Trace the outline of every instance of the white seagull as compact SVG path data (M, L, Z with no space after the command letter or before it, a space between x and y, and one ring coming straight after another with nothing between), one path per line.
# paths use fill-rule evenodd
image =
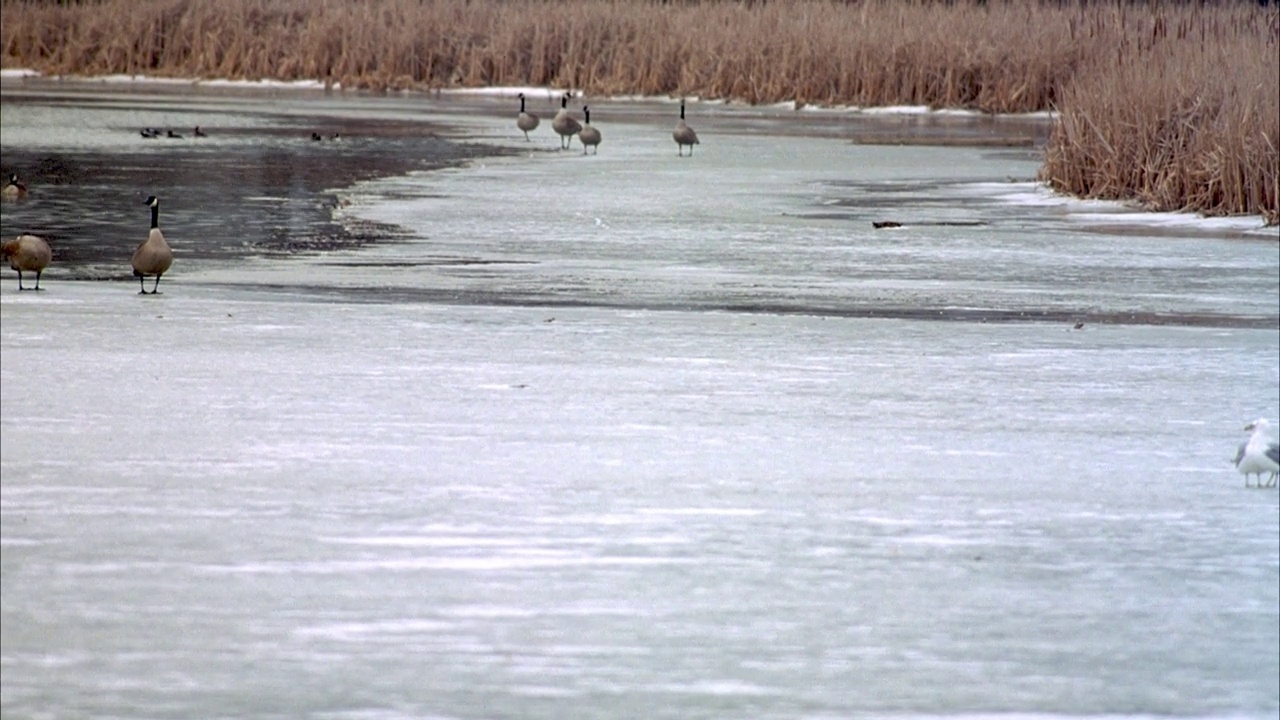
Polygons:
M1270 424L1266 419L1260 418L1243 427L1245 431L1253 431L1250 440L1241 444L1233 461L1239 472L1245 475L1246 487L1250 487L1249 480L1251 475L1258 475L1258 487L1270 487L1275 485L1280 474L1280 445L1270 441L1269 430ZM1270 473L1266 486L1262 484L1262 473Z

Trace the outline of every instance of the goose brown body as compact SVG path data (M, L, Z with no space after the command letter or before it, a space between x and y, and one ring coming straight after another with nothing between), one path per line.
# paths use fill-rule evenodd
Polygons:
M517 118L517 127L524 132L527 142L529 139L528 133L537 128L540 123L539 117L535 114L527 112L525 106L526 99L524 93L519 94L520 104L520 111Z
M677 142L679 155L683 155L683 147L687 145L690 149L690 157L692 154L694 145L699 144L699 140L695 131L685 123L685 105L682 101L680 108L680 118L673 132L673 139Z
M584 148L584 155L587 154L588 147L594 147L597 154L598 148L602 140L601 132L590 124L589 106L584 106L584 123L578 134L579 139Z
M553 119L552 124L553 129L557 134L561 136L561 149L568 148L574 135L581 131L582 127L580 123L570 115L567 109L567 101L569 96L567 94L562 97L562 106Z
M148 237L135 251L132 257L133 275L140 279L141 294L146 294L144 282L145 277L154 275L156 279L152 294L157 294L160 278L170 267L173 261L173 253L158 225L159 199L153 196L146 201L152 210L152 222Z
M6 242L0 247L0 252L13 270L17 271L19 280L19 290L25 290L22 280L22 275L24 271L36 273L36 281L35 290L39 290L39 282L42 272L51 262L51 251L46 241L36 235L24 234Z
M7 183L0 192L0 196L7 200L15 200L25 198L28 193L26 186L20 181L17 174L11 174Z

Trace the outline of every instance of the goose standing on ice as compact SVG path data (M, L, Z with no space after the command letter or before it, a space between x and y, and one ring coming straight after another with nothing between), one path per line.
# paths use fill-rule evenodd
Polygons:
M1252 432L1250 439L1245 443L1241 444L1233 461L1239 472L1245 475L1246 487L1250 487L1249 481L1250 475L1258 475L1258 487L1264 487L1262 483L1262 473L1270 473L1265 488L1275 484L1280 473L1280 445L1270 440L1269 431L1269 423L1264 417L1247 424L1243 430Z
M584 155L586 155L588 146L596 148L594 154L598 154L598 147L602 140L602 136L599 130L590 124L589 106L584 106L584 123L578 135L579 138L584 147Z
M562 96L562 106L552 121L553 130L561 137L561 149L566 149L570 147L572 137L580 131L582 127L580 123L570 115L567 109L568 93Z
M8 182L0 192L0 196L5 200L15 200L27 197L28 191L26 187L20 180L16 173L12 173L9 177Z
M528 133L537 128L540 122L539 117L535 114L527 112L525 107L526 99L524 92L519 94L520 104L520 111L517 120L517 127L524 132L527 141L530 140Z
M694 145L699 144L699 140L695 131L685 123L685 104L682 100L680 107L680 118L673 132L673 137L678 145L678 153L683 157L683 146L690 146L690 158L692 155Z
M158 284L163 273L167 271L173 262L173 253L158 225L159 201L157 197L151 195L145 202L151 209L151 228L147 239L137 248L132 258L133 275L140 278L140 294L147 294L144 281L146 276L154 275L156 279L151 294L158 294Z
M51 251L47 243L40 237L28 234L23 234L3 244L0 248L0 254L8 261L11 268L17 271L20 291L25 290L22 281L22 271L35 272L36 276L36 282L34 290L39 291L39 283L42 272L49 264L51 260Z

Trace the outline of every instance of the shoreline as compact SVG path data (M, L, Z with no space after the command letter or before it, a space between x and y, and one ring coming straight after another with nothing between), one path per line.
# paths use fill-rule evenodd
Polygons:
M319 79L289 80L271 79L249 80L245 79L197 78L121 74L99 75L47 75L31 68L2 68L0 72L0 81L25 81L74 84L188 86L194 88L225 89L317 91L387 96L419 97L464 96L513 99L523 92L532 99L554 100L566 93L575 98L585 98L588 94L581 90L543 86L503 86L420 89L391 89L376 91L358 88L344 88L340 82L326 83ZM1059 114L1053 111L1037 111L1018 113L993 113L976 110L951 108L932 108L926 105L868 106L844 105L829 105L791 101L771 103L753 103L720 98L703 98L697 95L687 95L683 99L689 103L746 107L770 110L822 113L880 115L915 115L1025 119L1038 118L1050 121ZM612 102L657 103L680 104L681 98L667 95L644 95L622 94L600 96Z

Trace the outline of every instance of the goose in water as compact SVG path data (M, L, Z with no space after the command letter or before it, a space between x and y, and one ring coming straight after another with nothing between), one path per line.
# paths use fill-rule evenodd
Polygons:
M524 132L527 141L530 140L528 133L537 128L540 122L539 117L535 114L527 112L525 107L526 99L524 93L519 93L520 105L520 111L517 118L517 127Z
M1269 422L1263 417L1245 426L1244 430L1253 432L1250 438L1246 443L1241 444L1233 461L1238 470L1246 479L1246 487L1250 487L1249 480L1251 475L1258 475L1258 487L1264 487L1262 483L1262 473L1270 473L1265 488L1275 484L1280 473L1280 445L1270 440L1269 432Z
M9 177L8 183L4 187L0 194L5 200L14 200L27 197L28 191L26 187L20 180L17 174L13 173Z
M42 272L49 264L51 260L51 251L47 243L40 237L28 234L23 234L3 244L0 248L0 254L8 261L11 268L17 271L19 282L19 290L26 290L22 282L22 271L35 272L36 276L36 282L34 290L39 291L39 283Z
M683 146L690 146L690 158L692 155L694 145L699 144L699 140L695 131L685 123L685 105L682 100L680 108L680 118L673 132L673 137L678 145L678 153L683 157Z
M172 139L184 139L184 136L170 129L167 133L166 137Z
M150 294L158 294L158 284L163 273L167 271L173 262L173 253L158 225L159 201L157 197L151 196L145 201L151 208L151 227L147 240L142 243L133 254L132 261L133 274L140 279L140 294L148 294L145 290L145 276L155 275L156 281Z
M192 134L196 137L206 137L207 133L202 130L200 126L195 126Z
M595 153L598 154L598 147L602 139L601 132L590 124L589 106L584 106L584 124L582 128L579 132L578 136L584 147L584 155L587 154L587 147L595 147Z
M553 129L561 138L561 149L566 149L570 146L572 137L580 131L582 126L577 120L570 115L567 109L567 102L570 96L566 93L562 98L562 107L557 113L552 122Z

